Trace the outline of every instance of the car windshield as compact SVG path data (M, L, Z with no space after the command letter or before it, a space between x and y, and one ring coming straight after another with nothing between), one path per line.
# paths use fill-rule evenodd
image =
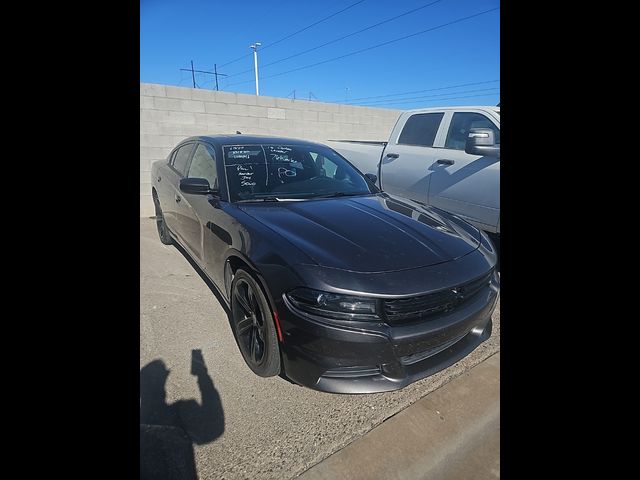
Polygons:
M330 148L317 145L296 145L253 144L249 145L231 145L223 146L224 159L228 190L231 201L254 201L270 199L284 200L305 199L324 196L361 195L374 193L375 187L369 184L362 175L343 158Z

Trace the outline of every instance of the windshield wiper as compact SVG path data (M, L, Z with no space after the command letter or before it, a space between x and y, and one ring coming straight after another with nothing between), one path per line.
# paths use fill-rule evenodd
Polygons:
M262 202L272 202L295 201L303 201L311 199L322 198L332 198L350 196L356 196L370 194L366 192L360 193L334 192L332 193L315 195L311 195L303 198L297 197L278 197L274 195L258 195L254 197L246 199L238 200L237 199L236 203Z
M356 193L338 192L334 192L334 193L315 195L310 198L331 198L349 196L355 196L364 195L367 193Z
M268 196L257 196L253 198L238 200L237 203L250 202L278 202L281 200L275 196L271 195Z

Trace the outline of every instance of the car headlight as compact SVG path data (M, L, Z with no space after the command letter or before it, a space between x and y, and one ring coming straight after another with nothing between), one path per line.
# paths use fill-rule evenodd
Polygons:
M294 306L303 311L319 316L337 319L352 320L379 321L378 310L377 306L378 302L376 299L356 296L344 295L331 293L305 288L298 288L286 294L287 298Z

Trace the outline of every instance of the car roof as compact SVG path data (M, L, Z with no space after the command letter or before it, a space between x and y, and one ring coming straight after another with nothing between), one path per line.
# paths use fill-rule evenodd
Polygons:
M319 143L311 141L287 137L246 134L235 134L225 135L222 134L218 135L202 135L190 137L179 143L183 143L188 141L199 140L219 145L233 145L256 144L298 145L323 145Z

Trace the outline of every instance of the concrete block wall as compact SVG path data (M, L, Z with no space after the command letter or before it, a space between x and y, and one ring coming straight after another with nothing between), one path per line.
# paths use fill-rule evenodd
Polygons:
M386 141L401 111L391 109L375 108L282 98L178 87L156 84L140 83L140 216L154 216L153 202L151 198L150 167L154 161L166 158L171 149L180 141L190 136L209 134L228 134L240 131L244 134L274 135L305 139L321 142L334 139Z

